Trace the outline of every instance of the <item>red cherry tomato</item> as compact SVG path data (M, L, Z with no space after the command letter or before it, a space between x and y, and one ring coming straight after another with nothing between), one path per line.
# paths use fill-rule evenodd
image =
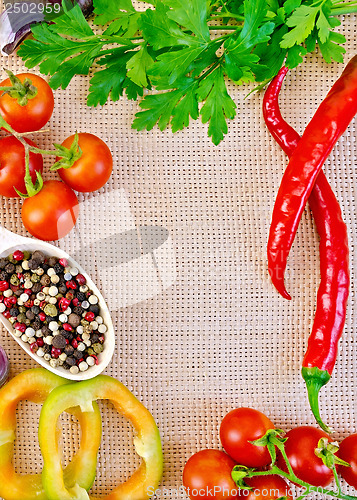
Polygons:
M318 446L318 441L325 436L331 442L331 438L323 430L310 426L302 426L290 430L286 435L287 440L285 444L285 450L290 463L294 472L298 478L315 486L326 486L333 480L333 473L328 467L324 465L321 459L315 455L315 450ZM279 453L277 463L282 470L287 471L285 461Z
M8 197L19 197L14 188L18 189L22 193L26 193L26 189L24 180L25 174L25 152L24 147L19 140L12 136L1 138L0 143L0 195ZM36 181L36 171L42 172L43 168L43 157L39 154L30 153L30 172L33 183ZM28 144L32 146L36 146L36 144L29 140L25 139Z
M54 100L52 91L47 82L42 78L34 74L28 73L23 73L16 75L22 83L28 77L31 81L33 86L37 87L37 95L33 98L28 100L27 104L22 106L18 103L17 99L12 97L8 94L3 94L0 98L0 114L5 120L15 131L20 133L36 131L39 130L47 123L51 116L54 108ZM12 86L9 78L0 83L0 86Z
M77 198L74 192L66 185L60 181L52 180L45 181L42 190L36 195L30 198L25 199L22 209L22 218L25 228L34 236L42 240L50 241L51 240L56 240L65 236L74 226L79 213L79 206Z
M191 457L186 464L183 473L183 482L188 497L192 500L236 500L238 492L238 488L231 477L231 471L236 464L230 457L223 452L218 450L207 449L200 451Z
M350 467L338 465L338 471L348 484L357 489L357 434L352 434L345 438L340 444L340 448L337 454L341 459L349 463Z
M247 500L270 500L277 499L281 497L285 497L289 500L293 500L291 489L286 481L282 477L275 475L267 476L258 476L244 479L245 483L253 489L248 491L246 490L238 490L238 498L243 498Z
M266 447L256 446L249 442L260 438L265 435L266 431L274 428L273 423L262 413L256 410L248 408L238 408L228 413L222 421L220 428L220 439L225 450L238 464L256 468L268 465L271 461L270 455Z
M110 177L113 167L113 161L111 153L107 145L100 139L94 135L89 133L78 133L79 139L78 144L82 151L82 156L76 161L72 167L66 169L62 168L57 171L64 182L74 190L81 192L93 192L103 187ZM68 148L72 145L74 138L73 134L61 144Z

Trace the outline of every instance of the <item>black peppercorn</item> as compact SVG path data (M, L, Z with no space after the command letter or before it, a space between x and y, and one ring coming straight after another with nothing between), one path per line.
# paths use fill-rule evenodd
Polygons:
M78 292L76 295L76 298L81 302L85 301L86 299L86 294L82 292Z
M10 262L8 262L5 267L5 269L6 273L11 274L13 274L15 271L15 265Z
M67 357L66 362L69 366L73 366L76 365L76 359L73 357Z
M43 325L45 326L42 326L41 331L43 335L43 336L47 336L52 334L52 332L47 325Z
M70 365L65 361L62 366L64 369L69 370L70 369Z
M97 317L99 315L100 311L100 306L99 308L98 304L93 304L95 305L90 305L89 310L89 311L94 313Z
M74 355L73 354L74 350L73 346L69 345L65 345L67 346L64 349L64 353L68 356Z
M35 250L32 255L32 259L38 260L40 264L43 264L45 261L45 257L44 253L38 250Z
M76 349L73 354L73 356L77 359L81 359L83 356L83 352Z
M52 346L47 344L44 344L43 349L45 354L50 354L52 349Z
M35 282L32 288L32 291L36 294L40 292L42 290L42 286L41 283L37 282L36 284Z
M53 267L55 271L56 274L58 275L63 272L64 267L60 265L62 264L56 263Z
M30 320L34 320L35 316L35 315L31 310L27 310L26 315L26 317Z
M56 264L57 264L58 260L56 257L52 256L48 259L48 262L47 262L49 266L53 268Z
M28 261L28 265L30 270L37 270L40 266L40 261L34 258L33 258Z
M40 312L40 308L37 306L35 305L31 307L31 311L36 315L38 315Z
M53 337L52 344L55 348L60 349L64 349L66 345L66 340L63 336L59 334L60 335L56 335Z
M4 269L8 262L7 259L3 258L1 258L0 261L0 269Z
M10 315L13 317L17 317L20 313L18 308L14 307L10 309Z
M73 308L73 313L78 314L76 315L82 316L82 315L84 311L84 309L82 307L78 306L77 306Z

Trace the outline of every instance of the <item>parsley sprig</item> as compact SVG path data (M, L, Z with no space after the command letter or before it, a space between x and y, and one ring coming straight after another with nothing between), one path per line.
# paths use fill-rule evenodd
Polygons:
M35 39L25 41L18 51L29 69L38 65L42 73L51 75L50 84L53 88L66 88L75 74L88 74L94 64L95 72L91 78L87 104L91 106L104 105L110 97L115 102L125 93L129 99L140 99L140 110L134 119L133 128L151 130L157 123L161 130L170 125L174 132L188 126L190 120L200 117L204 123L208 123L208 133L214 144L219 144L228 130L227 120L236 117L237 106L227 90L227 77L237 84L256 82L262 85L270 80L279 70L283 62L290 68L296 67L307 53L314 51L317 44L326 61L343 62L345 36L333 30L341 23L335 16L357 12L357 1L319 0L151 0L145 9L136 10L131 0L94 0L94 31L84 17L79 6L68 0L63 0L62 11L50 25L43 23L31 28ZM144 96L144 89L152 90Z

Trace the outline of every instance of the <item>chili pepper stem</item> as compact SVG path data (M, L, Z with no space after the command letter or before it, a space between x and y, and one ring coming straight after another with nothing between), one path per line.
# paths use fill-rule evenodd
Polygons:
M329 373L325 370L321 370L316 367L303 367L301 372L306 384L306 385L310 406L317 423L325 432L330 433L332 432L332 429L327 426L322 420L320 415L318 398L320 389L329 381L331 377Z

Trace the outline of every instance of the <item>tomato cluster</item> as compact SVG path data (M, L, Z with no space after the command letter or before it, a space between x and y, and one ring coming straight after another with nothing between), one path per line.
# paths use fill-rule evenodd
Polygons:
M101 139L90 133L78 133L78 149L82 155L68 168L59 168L58 173L62 180L44 180L42 190L25 198L22 208L22 218L25 228L34 236L43 240L56 240L66 235L75 225L79 212L79 204L75 191L84 193L98 190L109 180L113 167L113 160L109 148ZM39 130L50 120L54 107L54 100L52 91L46 81L34 74L23 73L0 82L0 87L14 89L0 95L0 115L15 132L20 134ZM21 192L26 194L26 176L25 148L20 139L13 135L0 138L0 195L7 197L19 197ZM29 152L29 179L34 185L43 171L43 159L41 153ZM26 88L35 89L35 95L28 98L24 104L18 96L22 93L21 84ZM76 136L72 135L65 140L60 147L70 149ZM30 147L38 148L35 143L25 138ZM18 82L12 87L14 81Z
M238 464L257 470L267 470L271 464L271 458L266 446L256 446L251 442L263 437L269 429L274 429L274 425L262 412L249 408L238 408L230 412L223 418L220 428L220 440L225 451L210 449L199 451L190 458L184 467L183 476L183 484L190 499L214 500L236 500L240 498L251 500L275 499L283 496L292 500L292 493L288 482L282 477L277 475L257 476L244 479L245 483L252 488L248 491L238 488L231 476L233 467ZM330 443L332 438L320 429L310 426L301 426L292 429L286 433L285 452L295 476L302 481L311 485L324 487L330 484L334 477L333 471L324 464L321 458L316 455L315 451L321 438L327 438ZM338 465L338 471L348 484L357 487L357 434L353 434L342 440L337 456L351 465L350 467ZM277 466L283 471L287 472L287 465L282 455L278 450L277 457Z

